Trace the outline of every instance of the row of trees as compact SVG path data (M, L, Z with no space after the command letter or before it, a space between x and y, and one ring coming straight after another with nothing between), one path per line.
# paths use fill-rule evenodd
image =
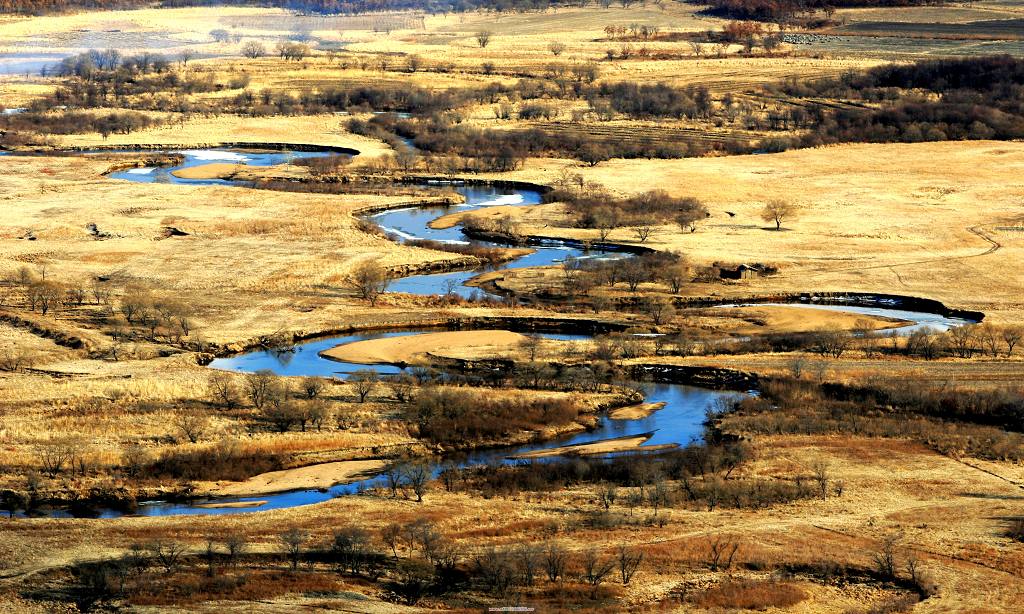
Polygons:
M1024 115L1018 102L1024 87L1024 61L1010 56L990 56L958 59L920 61L911 65L889 65L811 83L790 81L781 86L781 91L791 96L836 98L882 104L874 108L844 108L827 115L816 128L801 141L805 145L854 141L888 142L896 141L909 142L970 139L1014 139L1024 137Z

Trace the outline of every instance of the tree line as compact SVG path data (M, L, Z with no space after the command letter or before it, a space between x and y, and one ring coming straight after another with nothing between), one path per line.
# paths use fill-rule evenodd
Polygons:
M823 114L810 133L793 142L805 147L844 142L909 142L986 139L1010 140L1024 137L1024 108L1019 104L1024 92L1024 61L1008 55L952 59L926 60L907 65L888 65L818 81L787 80L777 90L790 96L812 98L823 97L865 103L862 107L848 107Z

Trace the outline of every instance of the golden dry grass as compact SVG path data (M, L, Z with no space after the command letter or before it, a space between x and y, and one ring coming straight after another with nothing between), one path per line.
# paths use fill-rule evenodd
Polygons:
M1020 143L987 142L952 142L920 144L851 145L786 152L782 154L657 161L613 160L591 168L556 160L537 160L511 175L522 180L549 183L567 168L622 194L631 194L662 186L675 196L695 196L706 203L712 216L691 233L667 226L655 230L646 245L660 249L681 251L698 264L768 262L781 267L779 275L712 288L723 296L778 292L849 291L893 293L934 298L953 306L984 311L998 322L1017 322L1022 316L1019 298L1024 292L1024 270L1005 264L1019 261L1024 245L1024 234L1016 230L1024 219L1020 203L1024 148ZM526 216L522 232L550 236L596 236L596 232L567 229L556 208L539 208L535 224ZM800 216L785 224L783 233L770 230L759 214L766 201L777 197L802 206ZM624 228L611 233L612 240L636 242L631 229ZM707 291L699 283L687 291L696 294Z

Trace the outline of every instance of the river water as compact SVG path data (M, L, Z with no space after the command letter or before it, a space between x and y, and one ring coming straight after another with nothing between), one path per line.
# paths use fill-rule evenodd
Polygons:
M644 418L632 420L601 419L596 429L549 441L472 452L458 460L463 465L509 461L509 457L526 452L558 446L580 444L618 437L650 434L645 445L684 444L701 439L706 411L720 402L742 393L707 389L683 385L646 383L642 385L646 402L665 402L665 407ZM440 216L457 211L469 211L497 205L522 206L540 203L541 195L535 190L457 185L451 187L466 198L465 204L448 207L413 207L381 212L369 217L398 241L425 239L465 244L466 239L458 227L433 230L428 223ZM302 342L289 349L256 351L213 361L211 368L245 372L267 369L281 376L343 377L368 365L337 362L321 357L320 352L341 344L386 337L416 334L421 331L401 330L333 336ZM372 476L358 481L321 490L301 490L254 497L238 497L183 503L153 501L140 504L137 514L147 516L245 513L314 504L382 484L380 476ZM325 154L310 152L255 152L221 149L179 151L186 157L182 166L169 169L141 168L112 173L111 178L145 183L155 181L182 184L235 185L227 180L184 180L169 174L175 169L216 162L223 162L267 166ZM420 294L437 294L450 290L466 295L480 291L466 286L465 282L480 271L462 271L431 275L415 275L393 281L388 290ZM808 308L840 310L905 319L915 323L900 332L926 326L941 330L967 322L959 319L896 309L897 305L858 306L802 304ZM556 264L568 257L627 257L620 253L581 250L553 244L502 266L518 268ZM377 373L392 374L402 371L396 365L373 365ZM116 517L123 514L114 510L99 510L99 517ZM544 335L555 339L587 339L579 335ZM52 516L67 516L67 512L57 511ZM441 465L437 462L432 469L438 471ZM240 504L254 504L250 507L236 507Z

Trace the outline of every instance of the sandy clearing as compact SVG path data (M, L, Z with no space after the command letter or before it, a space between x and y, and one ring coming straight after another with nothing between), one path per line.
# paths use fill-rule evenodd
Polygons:
M611 411L608 415L611 419L622 420L641 419L647 417L655 411L662 409L668 403L662 402L657 403L646 403L623 407Z
M756 322L748 332L764 332L768 330L779 333L788 332L804 332L827 328L835 328L845 330L851 330L860 323L868 323L876 330L899 327L912 324L912 322L891 318L833 311L811 309L803 307L769 306L746 306L742 307L722 307L708 310L713 313L717 312L733 316L741 314L743 318Z
M337 361L364 364L390 364L411 362L424 357L429 353L439 353L471 349L476 352L508 352L512 350L526 339L525 335L503 330L474 330L433 333L369 340L341 345L322 352L323 356Z
M245 169L246 165L227 163L212 163L203 165L190 167L173 171L171 174L178 178L187 179L221 179L226 178L241 170Z
M212 496L249 496L304 489L325 488L341 483L351 481L363 474L378 471L386 464L382 460L362 460L360 461L339 461L259 474L243 482L219 483L207 492ZM224 506L214 504L215 508Z
M643 434L644 435L622 437L583 444L555 447L517 455L511 458L525 459L540 458L567 455L586 455L603 454L638 450L644 443L650 439L651 434ZM673 444L664 444L655 446L643 447L644 451L654 451L675 448Z

